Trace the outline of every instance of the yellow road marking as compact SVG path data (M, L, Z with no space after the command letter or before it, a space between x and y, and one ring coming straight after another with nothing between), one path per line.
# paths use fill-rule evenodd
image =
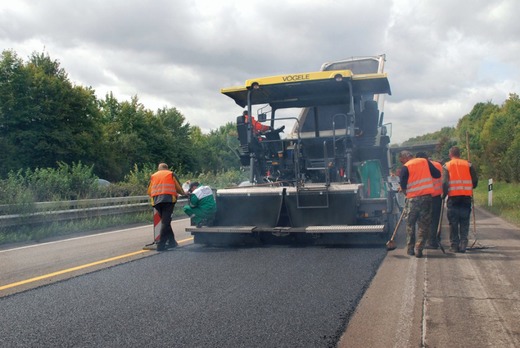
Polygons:
M94 262L70 268L47 274L17 282L5 285L0 287L0 291L15 287L45 279L64 274L83 269L95 266L101 264L117 260L124 258L141 254L151 250L140 250L135 252L134 252ZM181 243L188 241L193 240L193 238L188 238L178 242Z
M51 273L36 277L17 282L5 285L0 287L0 291L3 290L22 285L38 281L44 279L63 274L83 269L104 263L136 255L144 253L150 250L141 250L136 252L126 254L102 260L91 263L78 266L66 269Z

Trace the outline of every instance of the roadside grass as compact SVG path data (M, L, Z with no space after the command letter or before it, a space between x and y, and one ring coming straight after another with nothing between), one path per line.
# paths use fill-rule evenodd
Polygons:
M479 180L479 184L474 191L474 196L475 204L517 226L520 226L520 183L493 182L492 200L492 206L488 206L488 191L487 180Z

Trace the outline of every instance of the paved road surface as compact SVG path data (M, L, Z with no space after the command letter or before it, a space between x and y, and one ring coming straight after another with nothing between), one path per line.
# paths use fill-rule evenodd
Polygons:
M192 245L161 254L147 253L147 257L122 264L118 260L98 268L109 267L89 274L77 274L70 280L52 279L50 285L0 298L0 346L128 346L317 347L335 346L359 298L364 295L337 346L346 347L520 347L520 230L481 210L477 210L478 243L464 255L429 249L421 260L405 255L402 229L397 240L400 249L387 253L383 249L274 248L215 249ZM37 260L27 260L13 265L28 273L27 266ZM367 291L363 294L379 264L384 259ZM445 220L443 239L447 240L447 224ZM6 270L1 251L2 276ZM52 267L52 263L43 263L43 268Z
M19 245L3 245L0 249L0 296L29 289L42 284L49 284L53 282L89 272L150 255L149 251L142 250L143 246L153 242L153 225L145 225L101 233L77 235L69 238L52 240L41 243L27 243ZM189 219L174 220L172 225L177 239L181 244L192 243L192 235L184 232L189 223ZM39 280L34 279L42 275L52 275ZM17 284L17 282L31 280L25 284ZM6 289L6 285L17 285Z
M399 241L400 249L388 253L369 289L365 294L338 347L455 347L520 347L520 229L477 208L477 241L475 248L464 254L449 252L446 247L446 256L439 250L428 250L424 259L405 256L403 232ZM447 223L446 218L443 237L447 245ZM475 239L471 232L470 245Z
M274 246L247 248L210 248L197 245L186 245L163 253L147 252L149 256L118 264L67 279L52 280L50 284L0 298L0 347L271 347L334 347L345 328L348 319L386 254L386 248L342 248ZM53 255L51 259L59 263L59 256ZM81 241L77 239L64 244L77 243ZM99 245L87 238L88 244ZM55 243L46 246L56 248Z

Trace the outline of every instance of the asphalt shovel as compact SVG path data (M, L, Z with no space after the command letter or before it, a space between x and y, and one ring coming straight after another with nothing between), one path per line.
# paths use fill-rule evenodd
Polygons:
M400 225L404 215L406 209L404 207L403 209L397 224L396 225L390 240L386 243L386 247L388 251L390 251L396 249L396 244L394 241L394 239L396 235L396 233Z

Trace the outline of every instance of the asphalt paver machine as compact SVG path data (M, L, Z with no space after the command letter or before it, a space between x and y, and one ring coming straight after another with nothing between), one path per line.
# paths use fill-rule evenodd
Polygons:
M256 132L250 119L242 115L237 117L237 131L240 144L238 151L241 164L249 170L249 181L233 188L216 190L217 214L211 226L192 226L187 229L194 237L195 244L230 244L254 242L268 243L273 242L328 244L337 245L344 244L371 243L384 245L397 222L396 186L391 173L389 124L384 124L383 97L391 94L388 78L383 71L385 56L352 58L323 65L320 71L248 79L243 86L221 89L222 93L232 99L258 121L270 126L270 130L262 133ZM291 131L283 131L292 124Z

